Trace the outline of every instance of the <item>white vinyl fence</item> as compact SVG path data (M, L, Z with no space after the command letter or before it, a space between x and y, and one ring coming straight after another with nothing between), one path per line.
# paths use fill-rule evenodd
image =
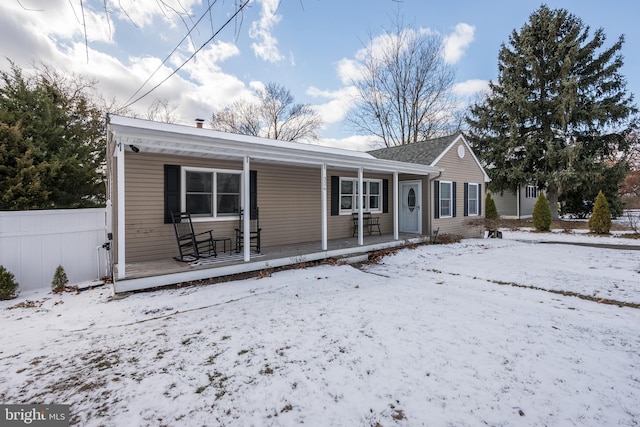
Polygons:
M57 267L61 265L64 269L71 285L85 284L105 276L108 270L107 250L102 247L106 241L106 208L76 209L31 211L0 211L0 264L14 275L21 291L50 288L53 276Z

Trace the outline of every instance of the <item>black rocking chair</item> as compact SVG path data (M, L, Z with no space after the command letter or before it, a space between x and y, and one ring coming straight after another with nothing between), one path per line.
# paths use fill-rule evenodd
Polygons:
M250 240L250 248L255 250L259 254L261 250L261 229L259 223L259 209L256 207L252 212L250 219L250 230L249 234ZM243 231L244 227L244 211L240 209L238 228L235 229L236 235L236 251L237 253L241 251L244 245L244 235Z
M174 258L183 262L190 262L205 257L217 256L215 248L215 244L213 239L212 230L196 234L194 231L191 218L191 214L184 212L176 214L171 211L172 220L180 253L180 257Z

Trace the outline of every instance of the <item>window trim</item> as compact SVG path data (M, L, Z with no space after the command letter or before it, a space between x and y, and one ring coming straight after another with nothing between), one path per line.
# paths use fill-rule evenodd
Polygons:
M353 213L358 212L357 201L358 178L348 177L344 177L340 176L338 184L339 188L338 196L339 208L339 215L350 215ZM363 181L363 191L364 189L363 199L364 203L363 208L363 212L376 213L383 213L383 200L384 194L383 183L383 179L369 178L365 178ZM370 209L370 183L378 183L378 208L374 209ZM345 181L349 181L353 183L353 188L356 190L351 194L343 195L342 190L342 183ZM352 209L342 209L342 200L343 196L350 196L353 198L352 203Z
M480 216L479 209L479 204L480 192L479 183L468 183L467 198L467 216ZM470 197L471 193L470 189L472 186L476 188L476 197L474 205L471 203L472 199ZM475 213L471 213L471 209L472 205L475 209Z
M453 218L453 201L454 197L453 192L453 181L440 181L439 183L438 206L439 218ZM449 201L449 214L445 216L442 212L442 200L443 202L442 193L442 188L444 184L449 185L450 191L450 197L447 199L443 199Z
M243 198L243 174L241 170L214 168L195 167L187 166L181 166L180 200L180 206L182 211L185 211L186 207L186 201L187 193L186 189L187 181L186 176L187 172L193 172L212 173L212 216L192 216L192 222L202 222L221 221L238 220L240 214L232 215L217 215L217 174L222 173L239 175L240 179L239 200L241 207Z
M539 189L534 185L528 184L530 185L526 185L525 190L525 198L535 198L537 199L539 195Z

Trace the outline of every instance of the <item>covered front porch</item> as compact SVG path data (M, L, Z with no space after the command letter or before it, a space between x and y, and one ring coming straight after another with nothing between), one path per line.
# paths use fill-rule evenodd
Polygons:
M172 258L126 264L126 276L115 280L114 287L116 293L127 292L213 278L263 270L332 258L358 260L361 255L363 261L369 252L424 242L429 239L428 236L400 233L397 239L391 234L364 236L362 245L357 237L328 240L327 250L322 250L320 242L310 242L288 245L264 247L260 253L251 252L251 261L245 261L244 252L236 253L234 247L222 253L222 247L218 248L219 253L217 257L201 259L191 263L184 263ZM116 272L113 277L119 277Z

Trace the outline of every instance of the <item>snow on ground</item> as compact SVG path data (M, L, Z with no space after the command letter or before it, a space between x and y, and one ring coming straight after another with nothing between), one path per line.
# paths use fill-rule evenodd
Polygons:
M70 403L73 424L85 426L288 426L293 425L330 426L625 425L640 424L640 309L600 303L541 290L560 290L636 304L640 303L640 251L538 243L530 240L566 240L568 235L528 233L505 231L505 239L464 240L459 244L422 246L401 250L361 269L346 265L324 266L275 273L271 276L207 286L163 290L113 298L109 287L62 295L38 292L21 295L17 300L0 302L0 403ZM7 308L28 300L36 302L33 308Z

